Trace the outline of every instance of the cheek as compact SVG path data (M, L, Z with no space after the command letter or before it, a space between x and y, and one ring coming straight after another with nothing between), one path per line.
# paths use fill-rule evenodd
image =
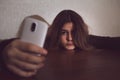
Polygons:
M61 36L61 43L64 44L66 43L66 36Z

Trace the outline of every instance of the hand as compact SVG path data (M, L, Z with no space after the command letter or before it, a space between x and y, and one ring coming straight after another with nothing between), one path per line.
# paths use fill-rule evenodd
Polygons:
M45 55L47 54L47 50L46 50L43 48L37 46L30 43L23 42L19 40L15 40L12 42L4 49L3 54L3 58L5 62L7 68L14 73L20 76L25 77L29 77L36 74L37 70L43 67L44 65ZM42 56L37 56L40 55Z

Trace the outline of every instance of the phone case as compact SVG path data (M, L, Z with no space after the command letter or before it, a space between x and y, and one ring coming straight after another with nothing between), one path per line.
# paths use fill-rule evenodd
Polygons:
M26 18L24 24L20 39L23 41L27 42L32 43L41 47L45 46L44 45L45 38L47 33L48 27L47 23L44 22L36 19L30 18Z

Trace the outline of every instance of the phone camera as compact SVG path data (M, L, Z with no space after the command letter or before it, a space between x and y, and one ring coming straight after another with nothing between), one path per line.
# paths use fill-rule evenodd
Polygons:
M31 27L31 31L34 32L36 28L36 23L32 23Z

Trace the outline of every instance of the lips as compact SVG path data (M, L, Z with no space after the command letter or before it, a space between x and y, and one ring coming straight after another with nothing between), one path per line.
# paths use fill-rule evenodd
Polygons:
M67 43L67 46L73 46L73 43Z

